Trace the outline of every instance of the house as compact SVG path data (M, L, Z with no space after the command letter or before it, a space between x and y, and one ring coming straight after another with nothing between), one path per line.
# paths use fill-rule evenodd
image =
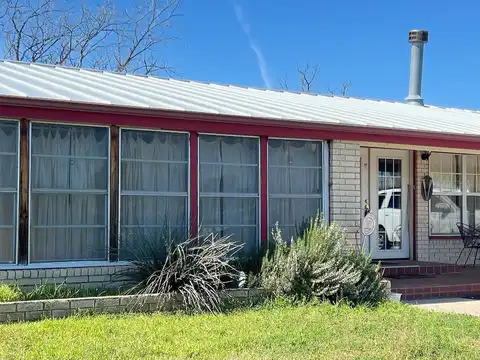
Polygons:
M199 228L231 235L251 250L266 244L272 226L278 221L287 237L292 235L300 222L320 209L329 221L340 223L345 229L350 242L371 252L375 259L407 259L454 264L463 246L455 222L480 223L480 112L423 105L421 94L421 76L425 31L414 31L409 34L412 47L410 93L406 103L381 101L268 90L6 61L0 63L0 279L32 285L48 279L67 278L68 282L96 285L107 282L116 270L127 263L122 256L122 248L129 245L130 234L157 230L167 221L170 227L195 231ZM376 218L376 226L369 237L362 236L360 229L366 206ZM430 201L423 200L420 188L426 174L433 178L433 195Z

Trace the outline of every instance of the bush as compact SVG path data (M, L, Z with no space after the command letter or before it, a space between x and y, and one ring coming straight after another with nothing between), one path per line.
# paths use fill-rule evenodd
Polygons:
M130 291L147 294L163 294L173 296L179 295L184 310L215 312L220 311L222 291L233 281L238 281L239 272L230 264L236 253L241 247L226 237L219 237L214 234L183 238L178 234L174 236L165 230L151 236L145 235L134 249L128 250L133 266L118 273L118 277L131 284Z
M6 302L17 301L21 300L22 294L20 290L16 287L4 284L0 284L0 303L2 302Z
M324 301L335 302L345 301L353 305L363 304L368 305L374 305L387 298L386 286L382 283L378 265L373 264L368 256L356 251L348 245L343 231L335 224L327 225L320 216L311 219L309 227L303 231L303 235L288 245L282 240L281 230L277 227L273 232L274 250L267 253L263 260L261 275L261 285L275 296L288 298L295 301L304 300L308 301L316 299Z

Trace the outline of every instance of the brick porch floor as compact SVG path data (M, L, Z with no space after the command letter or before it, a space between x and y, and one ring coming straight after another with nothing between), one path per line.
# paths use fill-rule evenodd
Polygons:
M419 272L415 272L407 267L402 270L399 267L396 275L391 273L386 277L391 281L392 287L392 292L402 293L402 300L408 300L432 298L447 297L453 297L473 295L480 295L480 266L475 268L469 267L465 268L457 266L453 268L440 264L438 265L433 265L427 264L423 270L421 264L418 269ZM441 270L440 274L435 272Z
M451 264L446 264L431 262L423 262L408 260L399 260L395 261L390 261L380 262L382 266L383 272L384 277L397 277L406 275L427 274L438 274L436 275L451 273L455 273L460 271L461 267Z

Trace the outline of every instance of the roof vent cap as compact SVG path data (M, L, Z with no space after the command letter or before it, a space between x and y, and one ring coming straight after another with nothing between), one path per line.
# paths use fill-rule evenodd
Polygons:
M416 43L420 42L423 43L427 43L428 41L428 31L426 30L413 30L409 32L409 42L412 43Z

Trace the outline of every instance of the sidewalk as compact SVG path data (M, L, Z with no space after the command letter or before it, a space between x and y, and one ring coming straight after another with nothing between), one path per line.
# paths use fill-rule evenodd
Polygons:
M480 316L480 300L473 299L457 298L445 298L441 299L431 299L419 300L405 301L405 303L427 310L430 310L444 312L450 312L454 313L471 315L476 316Z

